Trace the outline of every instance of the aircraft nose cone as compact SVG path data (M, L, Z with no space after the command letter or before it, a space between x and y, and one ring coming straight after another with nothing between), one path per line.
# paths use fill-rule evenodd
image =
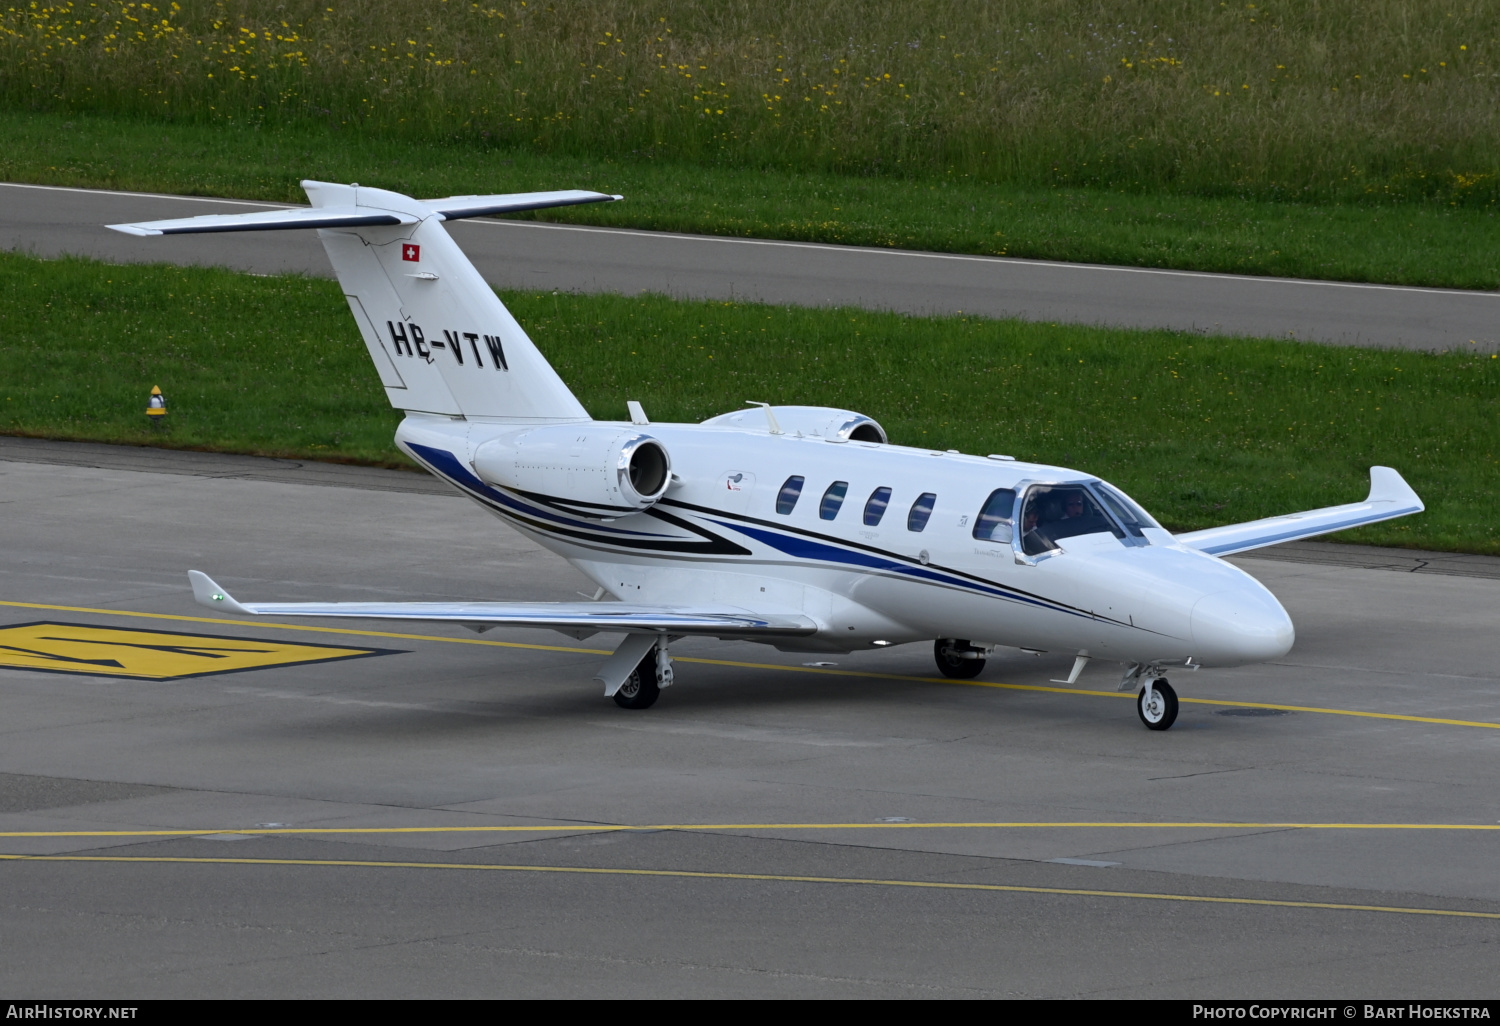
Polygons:
M1268 591L1246 589L1213 593L1198 599L1191 612L1191 629L1198 657L1202 662L1217 665L1237 665L1267 661L1287 654L1294 641L1294 629L1288 614Z

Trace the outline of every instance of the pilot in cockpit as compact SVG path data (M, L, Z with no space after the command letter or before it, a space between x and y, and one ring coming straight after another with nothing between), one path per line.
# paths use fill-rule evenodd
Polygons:
M1061 519L1071 519L1083 517L1085 509L1084 499L1081 492L1074 491L1069 493L1063 501L1062 515Z

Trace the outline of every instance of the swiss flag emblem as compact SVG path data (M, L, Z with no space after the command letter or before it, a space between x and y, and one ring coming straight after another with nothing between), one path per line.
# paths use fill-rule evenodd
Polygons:
M417 262L420 258L420 246L415 244L404 244L402 250L402 257L404 261Z

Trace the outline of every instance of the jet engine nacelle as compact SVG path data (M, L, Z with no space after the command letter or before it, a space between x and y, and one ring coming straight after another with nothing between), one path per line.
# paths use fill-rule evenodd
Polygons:
M869 416L852 411L833 408L806 406L773 406L768 408L752 408L719 415L702 422L706 426L720 426L768 430L771 422L767 414L771 415L782 433L824 438L837 441L859 441L885 444L889 441L884 429Z
M582 423L542 426L502 436L478 445L471 463L479 477L490 484L522 493L533 499L585 517L606 520L646 510L661 498L671 481L670 457L662 441L627 426Z

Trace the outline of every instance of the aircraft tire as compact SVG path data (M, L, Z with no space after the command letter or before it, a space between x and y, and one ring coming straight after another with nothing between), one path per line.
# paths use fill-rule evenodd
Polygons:
M1137 709L1140 720L1149 730L1164 731L1169 729L1174 723L1179 711L1179 702L1174 690L1165 679L1156 679L1152 684L1155 699L1149 709L1145 703L1146 690L1143 686L1138 694Z
M950 654L950 646L968 646L968 641L955 639L937 639L934 644L934 658L940 673L949 679L971 679L977 677L985 667L986 659L964 659Z
M653 650L642 662L613 696L615 703L622 708L631 709L645 709L651 707L660 696L660 689L655 677L655 654Z

